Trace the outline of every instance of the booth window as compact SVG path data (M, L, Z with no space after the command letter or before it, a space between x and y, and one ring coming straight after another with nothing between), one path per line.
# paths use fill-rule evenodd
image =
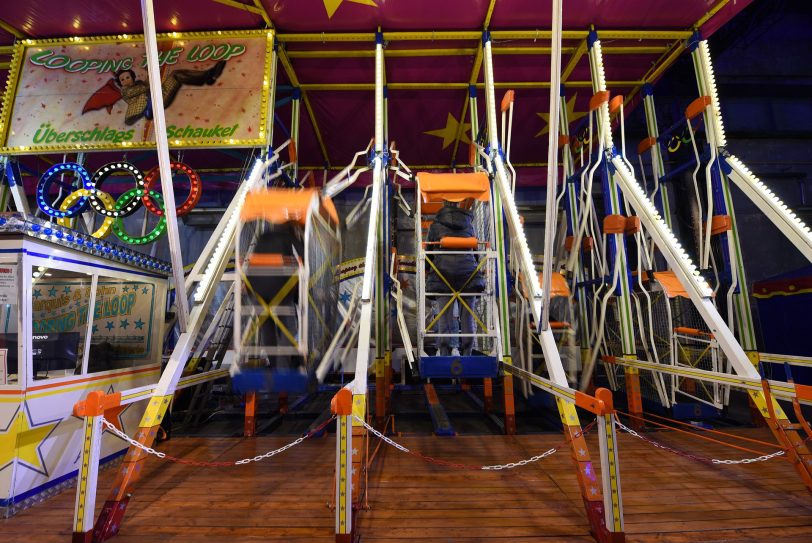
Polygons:
M32 340L31 344L32 376L34 380L57 378L81 373L81 369L88 324L91 283L91 275L41 266L34 269L32 276Z
M117 278L99 275L95 295L92 332L87 371L91 373L139 366L155 362L154 328L153 315L157 303L155 285L149 281Z

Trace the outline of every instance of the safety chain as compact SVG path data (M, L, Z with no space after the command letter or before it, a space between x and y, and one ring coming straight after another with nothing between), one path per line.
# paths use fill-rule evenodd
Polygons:
M175 457L147 446L132 438L122 431L117 428L110 422L102 417L102 423L105 428L126 442L148 454L180 464L190 465L200 467L226 467L249 464L249 463L262 461L270 458L300 444L305 440L320 432L335 419L334 415L320 425L306 434L298 438L292 442L279 448L251 458L247 458L235 461L206 462L186 459Z
M496 471L511 469L527 465L541 460L554 454L569 443L569 439L556 446L538 455L515 462L495 465L477 465L457 463L435 458L412 450L396 442L379 431L357 416L352 416L371 433L386 443L403 452L410 454L427 462L434 464L456 469ZM586 435L595 425L597 420L590 423L579 432L573 435L571 439Z
M735 460L731 459L718 459L691 454L662 444L637 432L621 423L619 419L615 416L615 422L619 428L627 433L644 441L656 447L687 458L707 464L726 465L748 464L767 461L785 454L785 450L780 450L774 453L762 455L763 456Z

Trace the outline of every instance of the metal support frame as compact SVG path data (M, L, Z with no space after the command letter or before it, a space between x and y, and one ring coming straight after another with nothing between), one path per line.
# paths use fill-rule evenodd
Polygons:
M704 279L635 178L632 169L621 155L617 154L612 143L611 128L608 124L608 106L604 113L606 121L605 132L606 154L615 170L615 178L625 198L640 219L642 225L660 250L704 321L731 363L733 369L738 375L758 379L759 375L751 361L716 308L712 300L713 290ZM775 436L787 450L797 471L808 488L812 489L812 454L794 430L789 428L789 421L780 406L773 400L768 401L763 392L750 391L750 396ZM600 41L596 40L592 47L597 47L595 58L598 64L598 90L607 90L603 80L602 59L600 52Z
M232 212L224 215L215 231L216 236L206 248L198 263L205 269L193 297L195 304L190 314L189 327L180 336L157 385L144 390L122 395L122 401L129 400L133 401L150 398L136 435L140 443L149 446L155 441L158 427L166 413L173 395L181 380L181 375L199 333L202 328L218 286L232 254L237 223L242 205L249 190L257 186L264 177L264 173L269 164L278 159L275 153L267 162L257 161L249 176L238 189L229 208ZM133 484L138 480L146 455L141 449L131 446L124 458L122 468L118 471L114 485L96 522L94 530L94 541L103 542L117 533L127 509Z
M464 129L464 118L469 107L477 105L466 99L462 108L452 150L450 161L450 166L455 168L457 154ZM482 64L483 45L480 40L477 46L472 68L471 75L468 82L469 92L471 87L476 85L478 80ZM490 1L482 27L484 29L488 29L496 2L496 0L490 0ZM471 140L473 141L476 137L475 129L472 122L471 128ZM472 110L472 115L476 114Z
M389 228L382 224L385 209L384 194L388 194L388 182L386 178L385 132L383 54L383 35L379 32L375 37L375 97L374 156L372 160L373 177L364 272L361 286L359 326L355 372L355 377L351 384L351 414L338 415L338 430L336 450L336 541L351 541L354 533L353 502L359 494L358 484L361 470L359 447L353 447L353 439L364 438L364 428L357 419L365 420L367 396L367 376L369 368L369 348L373 331L373 309L379 300L376 288L386 297L383 273L388 273L388 267L379 265L382 258L386 264L387 255L380 255L381 246L388 252L388 246L383 234ZM382 328L376 324L375 329L376 335ZM388 322L388 315L377 315L382 318ZM375 349L382 349L379 342ZM351 463L354 469L348 469Z
M623 532L614 531L614 525L607 525L605 515L613 496L603 494L597 485L590 455L584 439L578 415L575 408L576 392L569 388L552 329L542 330L540 326L541 314L541 289L531 255L511 192L505 167L498 145L491 36L487 31L483 36L486 101L486 110L490 148L489 162L495 187L494 192L504 203L505 218L511 237L515 242L516 251L513 256L519 261L517 268L524 277L530 300L530 312L539 332L539 338L550 378L546 380L512 365L509 357L503 358L503 368L506 373L519 376L537 386L544 384L550 390L568 390L572 393L556 395L556 402L564 429L569 441L587 514L593 533L600 543L624 541ZM499 311L499 319L507 319L507 312Z
M556 196L558 176L557 156L559 129L559 114L560 100L556 89L560 89L560 82L567 77L569 73L561 74L561 41L562 9L561 0L552 0L552 25L553 29L551 63L551 87L549 95L548 165L547 169L545 229L542 282L542 311L541 330L549 330L550 292L552 279L554 243L556 234L557 210L557 200ZM571 72L578 60L577 50L566 69Z
M153 5L153 0L141 0L146 55L156 143L167 230L167 234L175 289L175 304L180 332L185 333L189 326L189 302L186 296L182 255L180 243L167 136L160 68L158 61L158 52Z
M625 233L606 234L609 260L609 269L613 270L611 287L616 294L618 323L620 327L621 350L624 356L636 357L636 350L632 301L632 280L627 255ZM603 179L602 185L604 196L604 204L606 215L625 215L623 196L618 186L618 182L608 163L608 159L604 159L599 171ZM602 61L601 44L594 29L589 36L589 48L590 70L592 76L593 90L595 94L607 91ZM606 99L596 109L596 122L600 140L603 144L603 149L598 149L601 154L613 149L608 94ZM625 372L628 407L633 414L638 415L642 413L642 401L640 393L640 376L636 370L630 369Z

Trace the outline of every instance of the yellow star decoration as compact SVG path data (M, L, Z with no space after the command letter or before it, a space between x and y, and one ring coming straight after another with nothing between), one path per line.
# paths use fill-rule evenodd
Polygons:
M323 0L324 5L327 12L328 18L332 19L332 17L336 11L345 0L327 0ZM374 0L346 0L353 3L375 7L378 7Z
M444 128L423 132L426 134L442 138L443 140L443 149L446 149L455 139L460 124L452 114L448 113L446 124ZM470 139L467 134L470 128L470 123L465 123L464 122L460 141L464 144L470 144Z
M574 110L577 97L577 92L566 103L567 118L569 123L572 123L581 118L587 115L587 112L575 112ZM549 113L537 113L537 115L543 119L545 123L545 125L540 132L535 135L536 138L548 133L549 129Z
M39 448L42 443L49 437L60 421L52 421L39 425L33 425L28 412L27 405L23 404L12 417L8 425L0 434L0 471L11 465L16 457L20 464L40 474L48 476L48 471Z

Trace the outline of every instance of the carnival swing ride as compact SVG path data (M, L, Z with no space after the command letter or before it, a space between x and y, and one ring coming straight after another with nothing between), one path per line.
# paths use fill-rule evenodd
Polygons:
M423 32L341 18L368 9L395 18L395 7L372 2L323 2L331 32L315 32L292 1L277 1L278 22L265 2L217 1L209 4L238 30L158 33L151 0L142 1L144 35L34 39L20 34L12 49L2 119L5 212L0 217L3 370L0 430L8 423L9 464L0 468L0 503L11 516L76 483L73 540L104 541L123 531L139 534L125 514L156 457L205 470L267 462L284 473L286 459L334 431L334 463L307 465L327 473L328 536L346 542L376 528L363 511L378 504L376 480L392 468L381 460L402 453L433 464L432 477L454 469L478 470L471 480L497 485L494 472L535 465L567 448L575 468L578 533L606 543L626 540L623 491L632 496L641 478L621 487L621 474L637 473L624 459L624 447L638 445L708 465L782 462L782 474L812 491L811 429L803 416L812 388L793 382L791 367L812 365L812 357L761 352L732 194L749 199L801 255L812 261L811 229L729 150L707 35L742 8L689 2L698 15L687 24L666 21L672 30L603 30L604 7L580 22L557 0L541 9L535 3L481 0L457 30ZM693 61L697 91L674 124L660 130L653 84L683 52ZM174 437L216 432L253 438L240 441L249 458L231 461L176 457L186 436L158 445L171 423ZM413 437L427 426L434 436L522 434L523 444L505 465L483 452L459 452L459 441ZM547 163L519 163L510 156L529 156L529 116L520 104L547 98ZM439 130L418 131L415 115L465 93L463 112ZM731 404L747 404L766 429L757 434L722 430ZM451 164L427 163L419 136L438 136L453 149ZM610 57L655 58L649 72L624 82ZM697 229L678 228L674 189L688 186ZM316 120L332 92L359 99L352 108L331 108L330 130L320 130ZM434 58L434 82L398 81L415 70L412 57ZM260 441L284 425L299 438L256 456ZM544 205L528 205L525 179L546 171ZM545 71L515 61L527 57L549 60L549 80L533 83L512 76ZM645 138L625 141L632 107L643 109ZM99 467L116 460L108 496L97 513L96 496L106 474ZM661 436L691 436L682 446L727 446L692 455ZM538 426L563 429L565 442L534 441ZM457 65L438 62L471 53L475 59L456 83ZM516 12L524 13L544 30L516 30ZM467 217L464 229L437 226L450 214ZM544 525L508 533L508 537L546 535ZM177 2L179 17L194 19L192 2ZM327 149L346 158L346 167L332 168ZM778 363L787 369L782 381L768 368ZM343 75L342 83L327 83L322 73ZM322 155L324 166L311 166L306 155ZM646 26L629 14L627 27ZM731 460L730 447L749 456Z

